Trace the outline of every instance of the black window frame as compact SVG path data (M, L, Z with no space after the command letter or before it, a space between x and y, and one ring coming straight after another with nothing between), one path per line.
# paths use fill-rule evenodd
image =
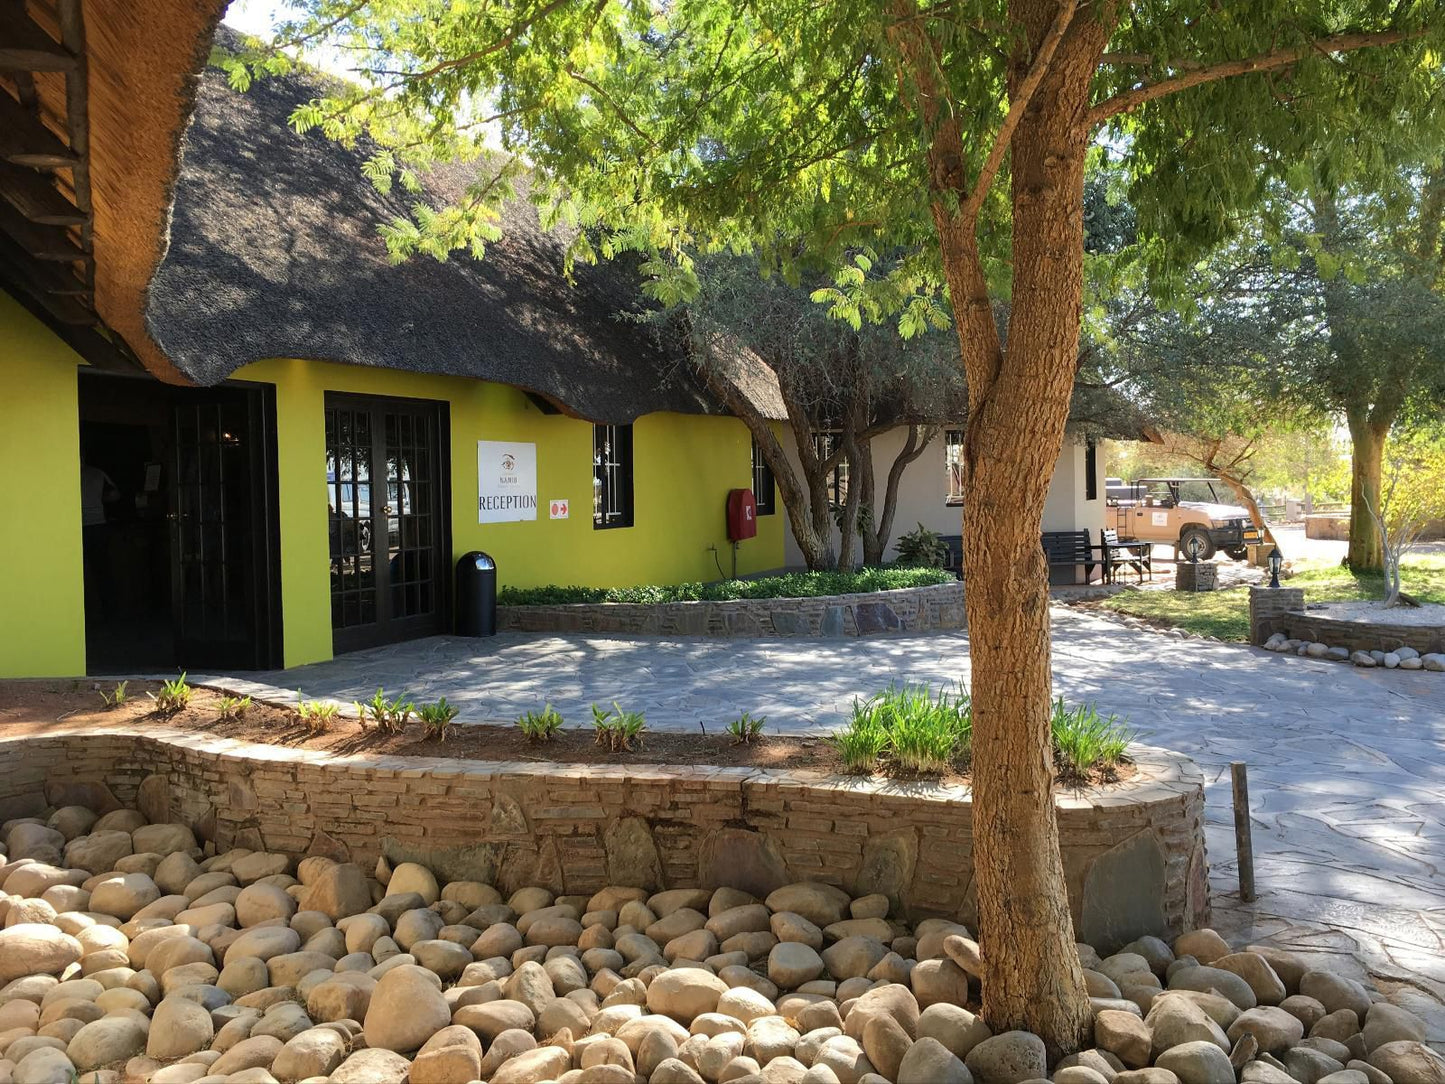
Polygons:
M758 516L774 515L776 511L776 486L773 472L763 456L755 435L751 444L751 466L752 488L755 501L755 509Z
M1085 502L1098 501L1098 482L1097 441L1090 440L1086 443L1085 456Z
M964 435L964 429L945 429L944 442L945 480L945 506L961 506L964 502L962 487L962 470ZM955 474L955 465L959 468L957 472L958 490L954 490Z
M618 425L594 424L593 448L593 527L597 530L631 528L635 522L634 481L634 439L632 423Z
M846 459L840 455L831 472L827 482L827 492L830 505L834 508L842 508L846 502L848 489L849 475ZM841 443L842 434L840 430L817 430L812 433L813 449L815 456L821 461L831 455Z

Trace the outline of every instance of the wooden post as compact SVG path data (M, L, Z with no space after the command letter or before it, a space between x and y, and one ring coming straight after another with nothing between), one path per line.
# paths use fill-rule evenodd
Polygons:
M1237 761L1230 764L1233 795L1233 804L1240 896L1244 902L1256 900L1247 778L1247 764Z

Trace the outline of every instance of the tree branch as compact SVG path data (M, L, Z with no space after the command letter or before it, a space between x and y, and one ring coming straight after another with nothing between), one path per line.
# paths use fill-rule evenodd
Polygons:
M1077 6L1077 0L1064 0L1052 25L1040 45L1027 74L1012 97L1007 113L995 137L987 157L960 211L960 217L966 226L972 229L995 176L1000 168L1014 131L1035 91L1042 81L1057 48L1068 28Z
M1326 55L1394 44L1423 36L1424 30L1390 30L1367 33L1340 34L1318 39L1292 48L1277 50L1238 60L1221 62L1118 94L1094 106L1087 115L1090 126L1099 124L1117 115L1131 112L1147 102L1199 85L1235 76L1268 71L1288 66L1314 55Z

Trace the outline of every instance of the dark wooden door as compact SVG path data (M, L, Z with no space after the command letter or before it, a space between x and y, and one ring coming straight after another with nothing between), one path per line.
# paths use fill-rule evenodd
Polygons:
M447 522L448 498L446 419L445 406L431 401L328 394L326 401L326 437L333 646L339 652L440 633L448 627L450 530Z
M279 664L279 631L276 618L274 478L274 404L265 388L220 387L178 395L171 408L174 428L170 522L173 625L178 663L186 669L264 668Z

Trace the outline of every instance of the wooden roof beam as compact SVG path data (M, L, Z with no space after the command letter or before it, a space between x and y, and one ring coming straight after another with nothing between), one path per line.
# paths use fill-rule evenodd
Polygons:
M0 162L0 195L28 220L43 225L72 226L84 224L89 218L59 192L48 178L30 169Z
M27 278L27 270L15 266L0 255L0 284L5 284L13 290L21 291L58 321L64 325L95 326L101 322L98 315L78 298L46 293Z
M0 90L0 159L16 165L39 169L73 168L79 159L69 146L46 127L36 116L7 94Z
M0 235L0 260L18 270L24 277L25 283L36 289L56 296L89 298L94 292L65 265L39 261L30 256L14 242Z
M65 228L37 224L27 220L7 203L0 199L0 234L7 235L36 260L55 262L71 262L84 260L87 256L72 239Z
M23 0L0 0L0 70L34 72L48 71L67 72L74 70L79 62L76 55L54 40L29 17L25 10Z

